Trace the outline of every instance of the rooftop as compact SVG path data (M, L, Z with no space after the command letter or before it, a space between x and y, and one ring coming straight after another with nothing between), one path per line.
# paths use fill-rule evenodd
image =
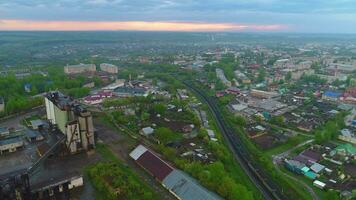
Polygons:
M203 187L192 178L190 176L179 170L173 170L163 181L163 183L167 188L175 193L179 198L179 199L186 200L218 200L222 199L222 198Z
M23 141L21 137L15 137L11 138L0 140L0 146L11 144L21 142Z

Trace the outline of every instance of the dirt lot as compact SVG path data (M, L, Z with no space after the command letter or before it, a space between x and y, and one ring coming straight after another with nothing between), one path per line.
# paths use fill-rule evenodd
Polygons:
M164 188L151 176L147 173L134 162L129 156L129 154L133 148L137 145L137 142L130 138L126 135L118 132L109 127L98 119L93 119L95 128L98 130L98 138L103 142L108 145L115 154L116 155L136 172L142 180L146 181L157 193L161 195L163 199L172 200L176 198Z

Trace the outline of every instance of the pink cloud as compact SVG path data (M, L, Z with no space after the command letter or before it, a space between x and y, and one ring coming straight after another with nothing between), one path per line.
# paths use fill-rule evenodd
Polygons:
M152 31L279 31L287 29L286 25L274 24L267 25L249 24L225 23L216 23L194 22L176 22L160 21L156 22L140 21L47 21L25 20L2 19L4 20L0 20L0 30L44 30L57 31L61 30L66 31L83 31L106 30L129 30Z

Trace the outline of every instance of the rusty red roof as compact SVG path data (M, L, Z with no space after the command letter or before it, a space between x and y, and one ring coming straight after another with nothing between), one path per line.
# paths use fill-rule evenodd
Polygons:
M172 167L150 151L147 151L144 153L136 160L138 164L139 164L144 168L153 176L158 179L158 180L163 181L164 178L174 170L174 168Z

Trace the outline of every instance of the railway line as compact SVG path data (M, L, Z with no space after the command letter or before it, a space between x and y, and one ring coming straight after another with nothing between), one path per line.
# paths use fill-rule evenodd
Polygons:
M264 199L273 200L283 200L288 198L283 195L280 191L276 184L271 181L268 176L260 166L254 162L249 153L244 146L244 145L240 138L231 127L227 124L218 107L216 98L207 96L202 92L198 89L193 86L193 84L187 82L183 82L187 88L188 88L199 97L207 104L217 123L218 127L228 144L234 156L244 171L250 179L260 191Z

